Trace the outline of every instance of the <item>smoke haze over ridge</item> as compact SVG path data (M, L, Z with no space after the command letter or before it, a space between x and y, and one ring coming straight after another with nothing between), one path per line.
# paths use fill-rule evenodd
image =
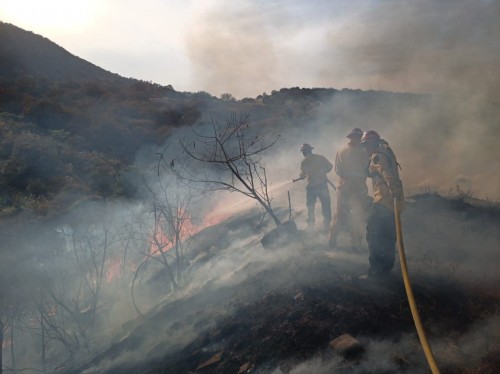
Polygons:
M498 22L500 6L496 1L486 0L430 1L408 2L362 0L354 2L342 0L283 1L275 0L261 1L199 0L162 2L149 0L139 3L110 0L103 2L89 1L78 9L50 0L42 6L30 0L19 0L18 5L0 2L0 10L3 20L47 37L77 55L113 72L166 85L171 84L177 89L194 92L202 90L217 95L228 92L239 98L252 97L284 87L322 87L371 89L403 92L476 94L493 97L498 96L499 83L500 33ZM68 28L68 22L59 23L80 13L74 29Z
M295 87L342 87L428 94L425 105L406 106L401 110L397 101L380 103L370 111L341 98L335 99L327 106L325 119L319 113L317 122L325 122L323 135L334 132L330 127L333 117L339 118L335 110L344 112L351 126L379 131L392 145L403 166L410 185L446 191L458 186L465 191L471 191L481 197L496 200L500 196L499 151L496 140L500 132L500 111L497 104L500 93L500 4L491 1L469 2L465 1L453 2L357 2L355 6L349 6L344 2L330 2L316 1L309 11L299 15L299 5L281 9L278 2L269 2L264 5L247 2L230 5L212 2L194 15L196 20L187 37L189 53L198 81L210 92L230 92L237 96L248 95L248 91L262 83L269 91L286 85L291 76ZM296 144L316 141L301 135ZM334 156L331 143L322 150ZM307 50L300 49L300 40L307 40ZM337 126L346 126L337 120ZM336 131L337 138L344 137Z
M432 2L406 3L365 1L357 8L349 8L346 1L334 3L339 13L333 17L330 12L320 15L320 10L331 10L332 2L322 1L311 2L318 7L301 15L299 6L282 11L279 2L262 3L258 6L250 2L212 2L202 5L195 14L188 38L189 55L196 73L193 77L197 88L216 93L230 92L239 97L289 86L325 86L421 92L423 96L409 95L407 100L384 93L370 105L362 98L375 97L378 93L346 92L334 96L330 102L316 105L304 121L272 123L266 135L279 133L283 137L263 161L272 174L276 206L286 207L286 188L291 189L294 211L304 210L304 184L285 184L297 175L301 156L298 150L301 143L310 141L315 147L315 152L326 155L332 162L336 150L346 142L345 135L351 127L377 130L390 143L403 167L402 178L406 188L415 193L430 188L444 192L458 184L465 192L469 189L480 197L498 199L500 182L498 141L500 117L498 106L499 71L498 3L488 1L470 2ZM470 277L494 284L499 280L493 270L498 258L498 237L491 222L479 220L475 228L459 213L453 212L427 224L410 239L410 250L440 250L433 259L434 271L447 270L451 259L459 264L457 273L450 274L458 280ZM194 289L215 280L214 289L227 284L237 285L247 274L238 270L265 258L269 265L281 262L278 256L259 257L257 238L245 231L235 231L235 242L200 268L200 274L192 279ZM44 257L56 244L40 242L32 232L33 241L11 239L7 246L17 251L1 253L7 264L17 264L17 254L27 254L28 261L19 261L22 268L18 284L28 291L31 286L22 276L36 273L58 274L56 264L46 265ZM127 278L115 292L124 304L115 305L125 319L136 315L128 300L130 288ZM222 206L241 207L241 200L234 195L219 196L220 202L198 208L200 214ZM419 240L435 228L433 239L441 238L439 231L446 231L445 240L439 246ZM201 329L186 329L177 334L187 340L196 338ZM149 301L147 291L143 298L145 305L156 302L159 293L164 292L160 284ZM175 144L179 138L191 136L188 129L183 129L169 139L169 144ZM73 219L78 224L94 217L84 212L75 212ZM160 341L143 337L145 354ZM293 43L301 40L310 41L306 54ZM480 325L464 335L479 335L486 329ZM318 27L300 28L317 16ZM392 344L374 342L372 352ZM129 214L134 208L126 205L115 209ZM498 319L484 325L498 331ZM477 348L464 341L465 351L475 352ZM355 256L358 263L366 263L366 255ZM426 266L425 258L415 256L414 261ZM131 360L139 358L125 354L118 359ZM317 368L322 364L314 362L303 366ZM477 339L479 348L487 346L483 340ZM177 150L173 148L169 158L175 158ZM417 217L430 217L429 210ZM42 259L31 256L33 249ZM155 168L150 158L146 166ZM105 293L105 302L113 303ZM230 209L228 213L237 213L238 209ZM17 267L10 270L14 277ZM114 328L124 328L119 322Z
M498 95L500 86L500 28L497 21L500 15L500 4L492 1L470 2L466 1L450 2L423 1L419 2L386 2L363 1L354 3L346 2L313 1L307 6L292 5L282 8L279 2L254 3L255 2L210 2L193 13L193 21L187 36L187 49L193 65L196 79L207 92L230 92L237 96L255 96L256 79L261 81L261 92L288 86L352 88L428 93L470 94L494 97Z

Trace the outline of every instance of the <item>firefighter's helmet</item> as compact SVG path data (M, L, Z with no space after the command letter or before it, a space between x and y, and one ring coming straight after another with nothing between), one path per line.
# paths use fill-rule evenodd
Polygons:
M300 151L303 152L309 152L315 148L313 147L309 144L307 143L305 143L301 146Z
M364 143L369 143L374 142L372 143L378 142L381 140L380 136L376 131L370 130L368 131L366 131L362 136L361 141L362 145Z
M353 128L347 135L346 137L351 138L361 138L363 135L363 131L359 128Z

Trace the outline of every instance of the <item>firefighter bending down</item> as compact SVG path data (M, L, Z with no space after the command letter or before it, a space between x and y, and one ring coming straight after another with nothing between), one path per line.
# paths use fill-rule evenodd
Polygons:
M361 145L362 130L358 128L354 128L347 136L349 139L348 145L337 152L335 162L335 171L339 178L339 182L337 188L336 210L331 227L329 241L330 248L335 248L337 244L337 236L341 230L349 230L351 237L351 244L353 248L360 248L365 224L368 207L368 191L366 183L368 164L368 155L363 149Z
M396 233L393 201L395 197L402 206L404 199L403 187L398 172L399 165L393 152L388 143L380 137L376 131L366 131L361 138L361 144L369 156L369 176L372 180L373 190L373 203L368 214L366 238L369 249L369 257L370 267L369 276L388 276L394 266L395 256Z
M329 228L331 220L331 207L330 196L328 188L328 180L326 174L332 170L333 166L326 157L312 153L313 147L305 142L300 149L304 157L301 163L300 177L293 181L307 179L306 194L306 204L308 213L307 222L309 227L314 226L315 220L315 205L318 197L321 203L324 229L327 231Z

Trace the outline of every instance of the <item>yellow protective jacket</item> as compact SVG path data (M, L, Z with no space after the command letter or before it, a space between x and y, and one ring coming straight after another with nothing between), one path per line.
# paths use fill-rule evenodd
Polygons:
M348 144L348 145L337 152L335 162L335 172L340 177L339 186L341 189L344 185L348 188L355 188L358 186L366 190L366 181L369 162L369 156L363 149L361 145Z
M393 210L393 199L396 197L401 203L404 199L404 195L402 183L399 177L398 169L399 165L393 152L388 143L383 140L381 140L379 147L370 156L369 171L369 175L372 179L374 203L380 203L387 207L388 209Z
M333 166L328 160L327 158L321 155L313 154L312 153L305 156L301 163L300 179L307 178L307 186L314 186L318 185L327 181L327 177L326 174L332 170Z

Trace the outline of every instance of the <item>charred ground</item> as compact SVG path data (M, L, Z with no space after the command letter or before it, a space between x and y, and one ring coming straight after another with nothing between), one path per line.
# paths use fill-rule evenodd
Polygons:
M173 133L213 118L225 118L229 112L252 114L252 121L268 137L284 133L282 148L295 150L305 135L320 149L332 149L332 139L340 137L351 127L368 124L391 136L390 142L396 146L407 176L431 185L436 174L454 169L450 162L464 163L463 155L481 154L466 162L474 172L481 172L476 180L496 187L485 190L497 192L495 180L496 139L481 135L495 131L498 104L487 102L465 113L469 97L453 101L434 101L427 95L351 90L290 88L239 101L218 99L206 92L184 93L157 84L119 77L75 57L38 36L1 23L0 53L4 58L0 64L0 155L1 278L0 309L6 320L19 315L11 306L39 317L32 299L43 295L44 283L39 283L64 269L51 267L68 250L54 230L69 222L66 215L93 201L109 202L121 199L137 199L138 171L134 162L140 148L172 142ZM357 278L367 270L367 250L352 252L346 245L333 252L325 247L326 237L319 233L302 232L296 243L267 252L259 241L271 227L260 227L256 215L243 215L205 230L191 241L185 286L173 293L161 273L149 280L157 285L141 284L137 300L144 315L123 324L116 306L106 325L119 326L112 336L92 337L92 356L76 364L65 357L63 346L47 352L53 360L44 359L36 330L27 330L29 324L16 324L16 333L33 336L34 353L30 354L20 335L16 335L17 366L26 370L20 356L29 357L29 366L48 371L85 372L179 373L192 372L292 372L296 373L347 372L428 372L413 326L397 265L394 278L385 283L364 282ZM416 197L403 216L405 241L416 298L443 373L499 373L498 263L500 238L498 205L464 196L450 199L431 194ZM365 353L346 358L333 352L328 343L345 332L359 339ZM75 229L83 219L91 221L99 214L94 209L73 220ZM129 288L115 292L113 301L129 299ZM155 308L140 294L156 291ZM283 156L286 172L281 177L289 179L291 156ZM78 307L78 297L68 293L72 307ZM422 152L429 155L425 163L411 163L422 158ZM418 155L408 151L417 144ZM446 148L454 139L458 147ZM113 303L106 299L103 308Z
M252 253L225 276L213 279L179 297L172 295L145 316L123 327L123 337L88 363L71 372L199 373L297 373L316 372L363 373L428 372L427 364L417 338L398 266L389 280L364 280L359 278L367 269L367 249L355 252L346 246L332 251L324 245L325 239L321 234L301 231L299 243L269 252L260 247L257 239L251 239L236 249L232 244L244 235L259 237L250 227L251 215L231 219L198 235L199 243L208 244L191 264L193 272L199 271L214 259L221 261L238 251ZM443 262L440 257L446 253L434 255L434 272L425 271L420 254L411 246L407 247L415 296L437 360L443 373L497 373L500 369L500 355L498 309L500 295L494 286L495 276L486 274L480 279L460 270L466 252L475 250L458 246L451 249L456 255ZM411 243L415 237L434 235L419 221L454 216L456 221L449 221L448 232L459 223L464 227L474 230L480 227L498 243L498 234L495 229L500 221L500 210L493 204L483 207L472 204L463 198L449 199L430 194L420 196L410 203L404 215L405 233ZM335 352L328 343L343 334L349 334L361 342L361 348L349 354ZM498 260L498 246L490 249L490 255ZM224 242L219 241L221 231L228 233ZM429 237L432 242L439 243L439 237ZM130 355L137 358L130 360L123 359ZM456 270L449 270L452 262Z

